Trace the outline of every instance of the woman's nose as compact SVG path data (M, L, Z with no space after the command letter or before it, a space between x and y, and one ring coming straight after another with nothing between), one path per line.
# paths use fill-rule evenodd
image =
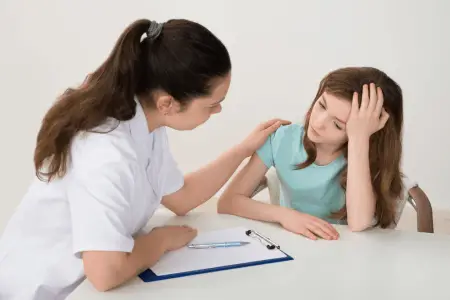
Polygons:
M325 119L327 118L323 115L320 115L315 119L314 126L316 129L320 129L324 128L325 124Z

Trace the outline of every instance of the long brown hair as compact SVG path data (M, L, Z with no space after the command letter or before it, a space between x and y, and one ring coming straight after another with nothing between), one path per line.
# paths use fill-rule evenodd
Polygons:
M129 120L136 114L136 104L134 98L137 94L145 107L152 107L152 92L158 89L165 91L184 106L195 97L209 95L212 80L227 75L231 68L230 58L227 50L220 40L200 24L186 20L171 20L163 24L158 24L142 18L134 22L127 27L118 39L111 53L99 68L89 75L84 83L77 88L67 89L45 115L38 135L34 156L35 173L39 179L49 181L66 173L72 138L81 131L91 131L111 117L119 122ZM146 33L154 27L161 29L155 36L155 32Z
M374 83L382 89L384 97L384 108L390 116L384 128L373 134L370 139L369 146L369 159L370 171L376 199L376 206L375 217L378 222L374 225L386 228L395 221L396 201L402 195L403 187L400 167L402 152L403 99L402 91L399 85L386 74L378 69L367 67L349 67L335 70L326 75L321 81L315 98L305 118L305 131L303 142L307 155L307 159L296 167L299 169L306 168L315 162L317 154L316 148L313 142L309 140L306 133L308 129L311 112L316 102L324 92L351 101L354 91L359 93L359 103L361 102L362 88L364 84ZM347 180L347 166L340 172L340 183L343 189L346 190ZM333 213L331 217L338 219L346 219L346 207L344 206L340 211ZM342 146L344 157L348 159L347 143Z

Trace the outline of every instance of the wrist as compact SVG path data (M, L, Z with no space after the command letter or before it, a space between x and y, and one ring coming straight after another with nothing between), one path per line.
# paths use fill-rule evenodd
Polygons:
M368 135L364 135L360 134L362 135L349 135L348 138L348 142L349 146L352 145L359 145L357 146L369 144L370 136Z
M248 157L252 155L254 153L250 153L246 147L242 143L235 146L231 149L231 151L234 155L235 156L240 158L243 160Z
M349 138L348 145L348 160L349 166L353 169L355 162L357 165L359 164L368 162L370 149L369 144L369 138L367 138L360 136L362 137L357 137Z
M159 228L154 232L154 236L151 236L152 232L148 234L150 236L147 240L148 244L149 242L150 247L156 247L156 252L161 253L161 255L165 254L171 250L173 237L169 236L170 235L165 234L164 230L158 230Z
M147 234L140 236L135 239L135 245L129 257L131 263L136 270L140 270L144 269L153 264L155 259L160 257L169 251L170 245L170 240L168 237L161 234L158 229L156 229Z
M275 210L274 215L274 219L276 222L277 223L283 226L283 224L287 218L287 217L292 211L291 209L280 206L276 206L277 209Z

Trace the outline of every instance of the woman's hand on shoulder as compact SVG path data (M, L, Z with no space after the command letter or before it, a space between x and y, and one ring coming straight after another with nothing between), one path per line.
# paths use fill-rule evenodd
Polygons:
M280 224L286 229L294 233L302 235L310 239L315 240L319 237L328 240L335 240L339 238L339 234L333 226L327 222L321 219L314 216L299 212L291 209L286 209L281 217Z
M246 155L246 157L250 156L254 153L263 145L270 135L276 131L279 127L283 125L288 125L292 123L286 120L278 119L272 119L262 123L257 126L239 145L240 150Z

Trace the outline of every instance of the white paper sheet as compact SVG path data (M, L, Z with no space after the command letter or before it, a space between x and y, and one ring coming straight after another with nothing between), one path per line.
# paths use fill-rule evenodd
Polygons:
M205 232L200 232L197 236L191 243L205 243L235 241L242 241L251 242L248 245L236 247L207 249L193 249L185 247L168 253L160 259L160 261L150 269L158 276L206 269L232 265L287 257L284 253L278 249L270 250L258 239L254 237L250 237L245 234L246 228L239 227L235 228Z

